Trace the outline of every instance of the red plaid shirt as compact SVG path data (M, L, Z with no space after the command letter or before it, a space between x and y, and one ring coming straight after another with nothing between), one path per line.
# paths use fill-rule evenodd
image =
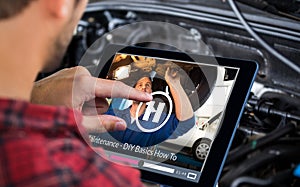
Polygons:
M78 129L83 130L82 125L76 125L74 114L79 117L81 122L81 115L75 111L62 107L40 106L21 101L8 100L0 99L0 186L14 187L25 186L85 186L89 187L98 186L103 186L107 187L114 186L142 186L139 178L140 174L138 170L128 167L112 163L101 157L91 149L82 137Z

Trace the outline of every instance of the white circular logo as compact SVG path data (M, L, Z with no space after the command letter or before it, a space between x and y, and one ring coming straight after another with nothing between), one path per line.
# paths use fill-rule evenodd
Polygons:
M165 119L160 125L156 127L151 129L145 128L141 125L138 119L138 117L139 111L143 103L140 103L137 109L135 118L137 126L142 132L146 132L149 133L154 132L162 128L168 121L171 115L171 114L173 107L172 101L170 96L165 92L161 91L156 91L151 94L152 96L157 95L162 95L168 99L169 105L169 111ZM160 103L155 111L154 106L155 101L151 101L147 103L147 107L148 106L145 113L144 114L143 120L148 121L151 113L155 113L154 117L153 122L158 122L161 116L163 108L165 105L165 103Z

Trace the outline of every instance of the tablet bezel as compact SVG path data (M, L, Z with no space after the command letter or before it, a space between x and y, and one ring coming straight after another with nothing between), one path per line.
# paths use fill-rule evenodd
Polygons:
M94 75L95 75L101 78L105 78L109 70L111 64L116 53L121 53L134 55L160 58L191 62L197 61L198 63L203 61L203 64L217 65L235 68L240 68L238 73L224 112L217 135L213 141L202 171L200 179L198 183L191 182L189 181L171 177L164 175L143 170L140 170L142 175L142 180L173 186L178 186L187 185L192 187L195 186L201 186L206 187L215 186L220 175L222 169L235 132L242 114L242 112L258 70L258 64L254 61L239 59L224 58L222 57L207 56L171 51L157 49L153 49L141 47L116 45L114 44L108 46L102 56L97 69Z

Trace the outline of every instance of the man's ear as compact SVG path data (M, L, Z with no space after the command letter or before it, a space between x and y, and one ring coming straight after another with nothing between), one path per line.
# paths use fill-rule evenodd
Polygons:
M72 12L74 8L74 0L42 0L46 9L50 14L50 15L55 17L56 18L61 18L68 17Z

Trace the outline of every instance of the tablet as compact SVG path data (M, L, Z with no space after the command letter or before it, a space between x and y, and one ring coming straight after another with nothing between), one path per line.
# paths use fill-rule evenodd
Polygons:
M153 94L153 100L147 103L119 98L109 99L110 106L106 114L113 115L123 118L127 124L127 130L92 134L88 135L94 147L103 147L107 156L110 161L128 165L140 169L142 176L142 180L172 186L201 186L206 187L215 186L218 179L241 115L252 84L258 69L257 63L252 61L199 55L173 51L167 51L140 47L112 45L106 49L105 55L101 59L97 73L98 77L122 81L133 88Z

